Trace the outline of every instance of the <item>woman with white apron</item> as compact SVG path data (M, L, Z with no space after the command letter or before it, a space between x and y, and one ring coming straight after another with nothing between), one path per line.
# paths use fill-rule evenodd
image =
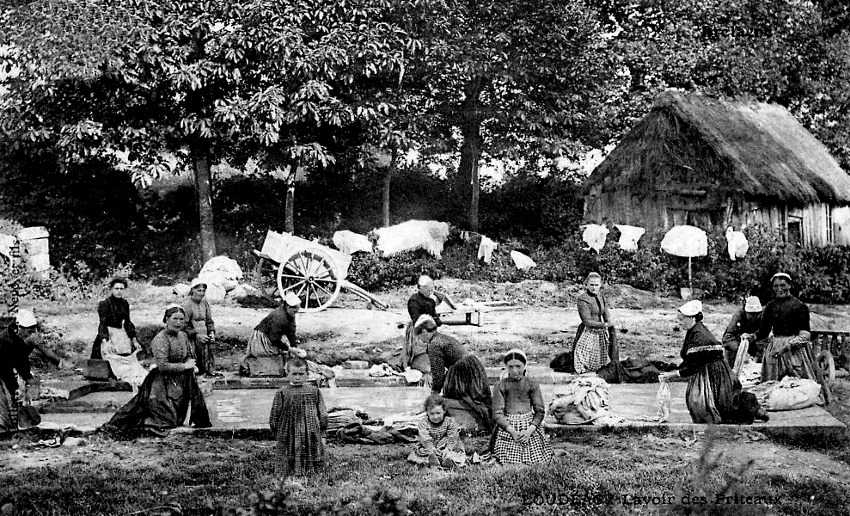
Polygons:
M128 284L126 279L116 277L110 283L111 295L98 304L99 323L97 336L93 345L92 358L101 358L108 361L115 377L129 383L134 393L138 389L148 372L138 361L137 354L141 349L136 337L135 327L130 318L129 303L123 297Z

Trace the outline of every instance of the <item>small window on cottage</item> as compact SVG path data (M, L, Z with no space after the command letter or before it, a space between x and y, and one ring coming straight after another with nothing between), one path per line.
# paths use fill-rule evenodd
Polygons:
M803 244L802 223L802 218L795 216L789 214L787 224L787 242L799 245Z
M834 243L835 240L834 235L834 229L833 220L832 205L825 205L826 219L826 243Z

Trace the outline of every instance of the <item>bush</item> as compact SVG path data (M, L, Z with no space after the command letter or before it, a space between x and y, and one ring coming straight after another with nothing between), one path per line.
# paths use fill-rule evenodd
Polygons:
M490 265L477 262L478 238L463 240L455 230L446 244L441 260L435 260L423 251L402 254L387 258L365 253L354 254L348 278L369 291L414 284L419 274L427 274L435 278L446 276L472 281L516 282L529 279L558 282L581 282L591 270L600 272L608 283L620 283L663 294L675 294L678 288L688 286L687 259L666 254L659 247L665 231L652 231L645 234L636 252L620 250L616 243L618 235L612 234L600 253L587 249L577 233L568 236L559 246L539 247L530 252L516 241L501 242ZM785 243L777 232L760 227L747 230L750 246L747 256L734 262L729 259L724 232L713 231L708 234L708 256L691 259L693 287L702 290L707 298L725 298L732 301L754 292L764 299L771 298L769 278L778 271L785 271L795 279L799 287L797 295L805 301L823 303L850 303L850 248L837 246L805 248ZM538 263L537 267L523 271L517 270L508 254L515 249L530 255Z

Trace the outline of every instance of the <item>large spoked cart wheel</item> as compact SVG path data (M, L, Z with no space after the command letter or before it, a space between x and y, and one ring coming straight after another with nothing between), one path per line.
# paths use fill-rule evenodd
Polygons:
M388 308L386 304L363 289L345 279L351 260L349 255L308 240L286 233L281 234L268 230L262 251L253 250L257 260L253 281L263 297L273 300L280 300L290 291L301 299L302 311L317 312L329 307L338 297L342 288L370 302L369 307Z
M278 268L276 279L277 288L282 298L290 291L300 298L302 303L302 311L309 312L315 312L323 310L331 305L337 298L341 289L342 279L335 262L327 253L318 249L307 249L294 251Z
M254 270L253 284L259 291L265 297L274 299L280 297L276 277L279 266L272 258L255 251L255 255L257 255L257 264Z

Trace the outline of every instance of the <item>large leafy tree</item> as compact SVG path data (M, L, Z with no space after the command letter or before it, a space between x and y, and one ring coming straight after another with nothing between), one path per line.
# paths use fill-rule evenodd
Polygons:
M468 225L472 230L478 230L479 168L483 156L521 159L533 154L553 156L571 152L577 142L592 140L596 118L593 112L612 77L612 62L595 13L580 0L533 0L522 2L511 0L432 0L413 3L407 13L405 27L424 41L424 52L411 63L411 85L424 94L421 114L434 117L436 123L429 124L432 136L440 136L452 151L452 141L459 140L460 161L457 173L456 189L466 209Z
M840 23L847 18L847 10L831 0L812 3L788 0L589 0L606 25L610 47L617 55L624 87L609 97L604 131L611 140L616 140L646 113L658 93L667 88L676 88L729 98L751 98L786 106L847 164L848 69L847 28Z
M54 149L62 162L125 152L133 177L140 182L169 170L172 160L194 171L198 202L201 248L206 259L215 254L210 166L223 158L242 159L253 157L268 167L312 167L330 164L335 157L327 151L327 142L333 140L335 128L345 128L382 115L352 90L355 81L381 73L401 73L405 49L411 47L404 32L386 21L387 0L340 2L329 0L126 0L118 4L99 1L39 0L17 8L10 15L10 63L19 65L8 83L10 91L3 101L3 138L17 146L33 144Z

